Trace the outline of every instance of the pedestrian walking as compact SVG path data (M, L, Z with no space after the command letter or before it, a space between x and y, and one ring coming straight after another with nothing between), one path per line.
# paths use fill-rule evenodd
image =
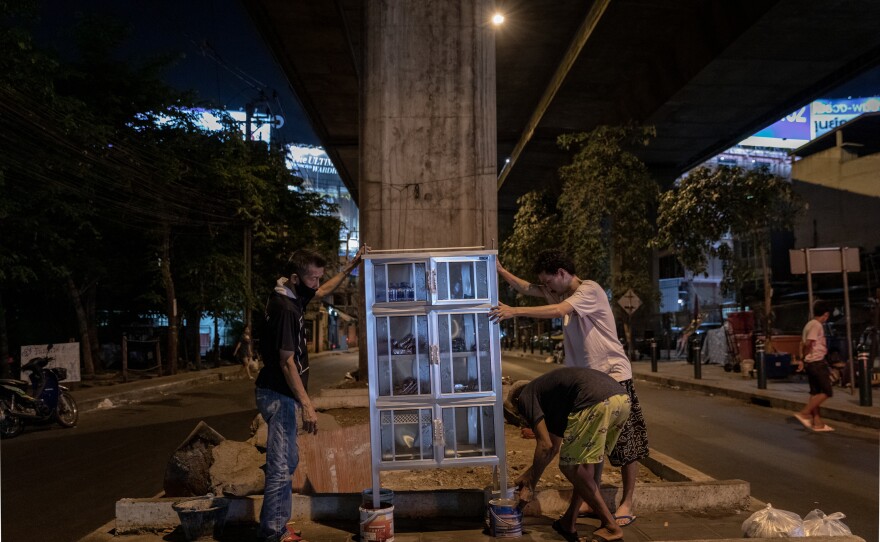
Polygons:
M824 330L824 325L830 317L831 307L826 302L818 301L813 306L813 316L804 327L802 334L802 353L803 361L799 362L798 371L804 371L808 377L810 399L803 409L795 414L796 419L806 428L816 432L829 432L835 430L823 421L820 416L819 409L821 404L833 395L831 375L831 369L826 358L828 350Z
M631 365L617 336L616 324L607 295L600 285L593 281L579 279L572 260L560 250L545 250L539 254L533 269L540 283L534 284L513 275L497 262L498 274L519 293L544 298L549 304L535 307L511 307L502 303L490 310L490 320L498 322L517 316L563 320L564 365L571 367L586 367L606 373L626 389L631 402L630 415L614 449L608 457L612 464L621 468L622 480L622 498L615 511L617 525L627 526L634 522L635 488L639 467L638 460L648 456L647 431L633 383ZM581 510L582 517L596 514L596 509L586 507ZM601 483L601 463L595 470L595 483Z
M246 325L238 342L233 352L233 357L238 358L242 366L242 372L246 373L249 379L255 378L251 373L251 368L256 369L256 363L253 357L253 353L251 329L249 325Z

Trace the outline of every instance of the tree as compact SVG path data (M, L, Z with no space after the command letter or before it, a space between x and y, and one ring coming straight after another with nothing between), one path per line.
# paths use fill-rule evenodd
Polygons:
M532 272L532 267L539 253L548 247L548 241L560 239L563 233L556 204L557 199L548 192L531 191L520 197L517 201L518 208L514 220L512 233L501 243L500 255L504 266L514 274L523 277L529 276ZM520 301L527 302L527 297L521 296Z
M567 134L559 137L559 145L564 149L573 151L572 162L559 170L564 185L557 205L560 211L564 245L573 258L579 273L611 288L614 300L619 300L630 288L644 301L653 301L657 299L656 286L651 276L652 254L648 247L654 235L653 219L659 189L645 165L633 152L634 148L648 145L655 132L653 127L629 125L616 127L601 126L588 133ZM626 314L623 319L627 344L633 345L630 315Z
M0 207L0 228L4 233L0 251L0 291L42 282L42 289L70 292L69 276L65 272L64 261L57 252L94 239L94 229L88 218L90 205L88 199L78 196L65 182L85 159L76 148L83 134L76 130L76 120L83 112L82 103L59 94L54 86L59 63L49 55L36 49L26 25L34 20L35 6L28 2L0 4L0 124L0 185L3 189ZM4 301L9 298L4 295L0 305L0 353L4 359L9 349ZM86 349L84 353L86 372L92 372L90 352Z
M289 189L303 184L287 170L282 150L243 140L237 126L211 133L197 126L190 95L172 90L160 80L165 59L131 59L119 53L125 32L111 21L82 18L74 59L62 62L33 48L29 33L16 24L28 20L7 4L0 3L0 56L0 232L0 354L8 351L5 304L26 302L36 293L52 300L52 311L38 314L40 331L32 336L72 335L75 327L82 341L84 375L94 374L98 351L97 316L99 311L126 324L147 313L166 313L169 324L165 361L172 372L176 371L179 320L184 311L197 322L204 313L231 320L247 302L249 310L258 305L246 282L242 254L242 232L253 231L254 283L268 294L289 252L301 246L311 246L329 257L336 255L339 225L323 196ZM15 319L21 339L18 305Z
M755 279L755 266L742 256L742 252L723 240L729 235L737 243L751 246L759 257L763 278L763 315L768 337L772 326L770 272L767 260L770 247L770 231L790 229L801 205L789 182L782 178L769 173L766 169L745 170L741 168L721 166L717 168L700 167L693 170L672 189L661 195L658 219L658 234L652 245L658 248L669 248L684 266L695 274L705 273L709 257L717 257L722 261L724 272L723 284L725 291L735 292L741 304L744 283Z

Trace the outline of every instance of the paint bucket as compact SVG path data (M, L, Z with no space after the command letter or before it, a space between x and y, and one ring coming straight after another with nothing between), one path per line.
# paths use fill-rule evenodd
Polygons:
M488 527L489 535L498 538L505 538L520 537L522 534L522 512L517 506L517 501L510 499L493 499L489 501L488 513L489 517L489 523Z
M362 491L362 497L361 506L368 508L373 508L373 489L369 488ZM380 503L384 503L393 504L394 498L394 493L392 489L380 488L379 492L380 498Z
M393 516L394 506L390 503L383 501L378 509L372 507L372 503L362 505L359 509L360 515L360 540L363 542L394 542L394 525Z
M171 507L178 515L185 539L191 541L208 539L219 540L221 536L226 520L229 502L227 498L218 498L210 495L174 502Z

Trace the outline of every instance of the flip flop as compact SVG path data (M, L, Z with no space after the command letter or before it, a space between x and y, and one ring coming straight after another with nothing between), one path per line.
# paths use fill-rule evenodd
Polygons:
M554 531L561 535L567 542L580 542L580 538L577 531L569 531L563 528L559 520L557 520L552 523L552 527Z
M832 432L836 430L827 424L825 424L820 428L813 428L811 429L815 432Z
M626 527L630 525L636 521L637 516L633 515L614 515L615 519L617 523L620 527ZM623 519L623 522L619 521Z
M809 417L802 416L801 414L795 412L794 417L807 429L812 429L812 423Z

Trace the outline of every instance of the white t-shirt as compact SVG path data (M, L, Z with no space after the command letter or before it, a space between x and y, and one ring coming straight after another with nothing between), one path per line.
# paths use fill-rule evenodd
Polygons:
M811 319L804 327L802 335L802 341L806 344L813 340L811 352L805 355L804 361L807 362L819 361L825 358L827 351L827 346L824 331L824 326L815 319Z
M563 299L574 307L574 311L563 318L565 365L575 367L587 367L607 374L619 382L632 379L632 369L623 347L618 339L614 317L606 293L595 281L583 281L572 296ZM564 300L545 288L545 295L549 302L556 304Z

